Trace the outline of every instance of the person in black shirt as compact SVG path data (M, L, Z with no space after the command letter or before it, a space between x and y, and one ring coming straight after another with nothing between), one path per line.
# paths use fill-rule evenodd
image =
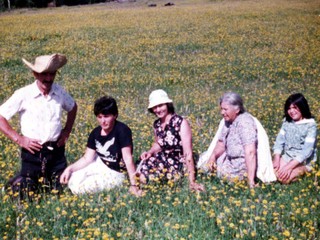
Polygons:
M94 129L90 134L88 139L86 153L78 161L67 167L61 176L60 181L63 184L68 184L68 186L74 194L91 193L113 188L122 185L125 178L125 173L128 172L130 183L130 192L137 196L141 196L141 191L137 186L135 176L135 166L132 155L133 147L131 129L123 123L117 120L118 114L118 110L115 98L104 96L95 101L94 108L94 114L96 115L99 126Z

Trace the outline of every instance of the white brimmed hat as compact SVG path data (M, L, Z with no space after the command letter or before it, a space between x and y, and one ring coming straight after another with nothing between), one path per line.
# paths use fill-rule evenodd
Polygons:
M152 91L150 95L149 96L149 102L148 109L150 109L160 104L168 103L172 103L172 100L170 99L165 91L161 89L156 90Z
M39 56L35 59L35 63L33 64L22 58L22 60L26 66L32 70L33 71L39 73L43 73L47 72L52 73L50 72L55 72L60 68L66 64L67 60L66 56L61 54L54 54L50 55L47 55Z

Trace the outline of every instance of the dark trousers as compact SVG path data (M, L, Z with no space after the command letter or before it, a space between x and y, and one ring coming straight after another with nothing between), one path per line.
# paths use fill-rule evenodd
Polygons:
M32 154L27 150L23 148L21 150L21 169L20 173L9 181L11 188L14 193L18 193L21 199L25 198L27 195L29 198L31 192L37 193L40 190L49 191L53 189L60 191L63 190L59 180L60 176L64 170L67 166L65 155L65 146L57 147L56 142L48 142L50 143L43 144L43 148L39 151Z

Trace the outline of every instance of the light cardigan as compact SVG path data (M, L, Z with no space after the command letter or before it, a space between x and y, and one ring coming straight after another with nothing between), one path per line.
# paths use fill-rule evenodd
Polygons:
M266 132L260 122L255 117L251 116L254 120L257 128L257 136L258 140L257 155L257 168L256 175L262 182L266 183L276 181L276 177L273 168L272 159L271 155L270 150L269 140ZM225 123L224 119L222 119L219 124L219 127L207 151L203 152L200 156L197 164L197 168L207 172L209 171L207 164L214 149L218 140L222 130Z
M308 166L311 166L311 163L316 161L316 147L317 129L317 125L314 119L313 118L309 119L305 119L295 122L294 121L290 122L284 120L274 146L274 154L279 154L287 163L293 159Z

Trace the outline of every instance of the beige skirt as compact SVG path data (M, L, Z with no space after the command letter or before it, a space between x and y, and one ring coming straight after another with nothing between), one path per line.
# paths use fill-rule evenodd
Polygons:
M125 178L125 174L115 171L106 166L98 156L95 161L89 165L84 168L77 171L72 174L69 180L68 185L73 194L96 193L105 190L109 190L115 187L122 185Z

